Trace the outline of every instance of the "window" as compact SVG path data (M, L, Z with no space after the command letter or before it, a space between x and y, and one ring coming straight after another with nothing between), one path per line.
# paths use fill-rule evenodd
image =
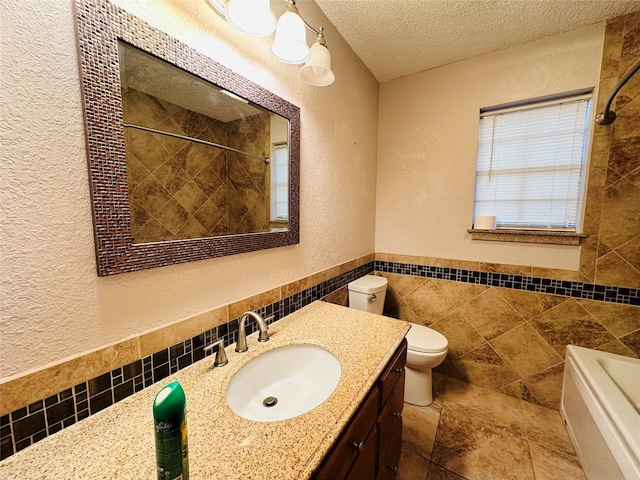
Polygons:
M535 230L557 230L576 231L576 224L579 213L584 162L588 135L588 123L591 95L580 95L509 108L481 110L479 129L474 218L487 215L496 217L496 228Z
M288 220L288 187L289 183L288 174L288 160L289 156L288 149L288 145L286 144L275 144L273 147L273 158L271 174L272 175L271 182L271 217L272 221L284 220Z

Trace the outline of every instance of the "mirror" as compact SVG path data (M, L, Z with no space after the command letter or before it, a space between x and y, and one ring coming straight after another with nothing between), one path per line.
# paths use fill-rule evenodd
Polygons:
M299 243L299 109L295 106L109 3L77 0L77 24L98 270L100 276L295 244Z
M265 232L288 228L288 120L122 41L118 41L128 187L133 243L140 243Z

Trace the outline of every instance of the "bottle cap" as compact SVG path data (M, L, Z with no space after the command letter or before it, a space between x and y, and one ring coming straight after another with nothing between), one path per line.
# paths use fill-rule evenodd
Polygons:
M159 391L156 396L153 403L153 414L154 418L164 420L175 416L179 414L184 410L186 403L186 396L179 382L175 381L170 383Z

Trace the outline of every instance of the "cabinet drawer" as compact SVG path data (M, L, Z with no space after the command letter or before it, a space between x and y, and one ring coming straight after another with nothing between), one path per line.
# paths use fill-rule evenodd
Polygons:
M403 410L404 402L404 384L405 376L404 371L397 383L388 401L379 417L380 455L380 461L382 461L391 443L396 431L402 427L402 419L401 415Z
M386 402L394 388L399 378L403 375L406 362L407 346L407 341L405 339L396 354L391 361L389 366L382 375L380 382L381 399L380 408L384 408Z
M402 434L402 421L400 418L400 425L396 429L391 440L386 456L382 459L378 473L377 480L392 480L396 475L400 461L401 456Z
M369 394L363 405L351 421L346 430L340 437L340 439L313 478L317 480L338 480L346 478L347 475L355 461L360 457L369 434L376 421L378 410L378 399L379 393L378 389L375 385L373 389ZM373 467L375 470L375 453L374 451ZM377 448L377 435L374 442L376 450Z

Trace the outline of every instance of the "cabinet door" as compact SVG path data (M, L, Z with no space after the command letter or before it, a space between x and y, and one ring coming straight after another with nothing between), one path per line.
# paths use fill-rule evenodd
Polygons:
M405 376L404 370L378 419L380 432L380 461L383 460L392 441L392 438L397 429L402 427L402 418L401 416L404 404L404 384Z
M400 425L396 429L392 438L386 455L382 460L377 478L377 480L392 480L395 476L397 474L401 456L402 432L402 422L400 419Z
M379 391L375 386L360 409L354 416L350 424L313 478L317 480L344 480L354 464L362 455L366 441L376 421L378 410L378 401ZM375 433L375 447L377 451L377 429ZM373 469L375 469L376 456L374 451Z
M347 477L347 480L375 480L376 476L376 468L378 448L378 430L375 422L368 436L363 445L361 445L358 456L351 469Z

